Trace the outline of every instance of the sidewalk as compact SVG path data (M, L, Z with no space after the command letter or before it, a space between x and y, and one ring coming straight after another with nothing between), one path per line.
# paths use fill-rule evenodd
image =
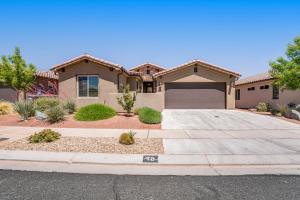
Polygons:
M210 130L132 130L137 132L136 137L141 138L162 138L163 140L165 154L158 155L158 163L147 163L143 162L144 155L140 154L119 154L97 153L63 152L55 152L7 150L0 150L0 169L44 170L44 168L48 170L65 172L100 173L104 173L117 174L121 173L130 174L149 174L198 175L205 175L266 174L296 174L300 175L300 134L299 130L274 130L270 131L260 130L232 131ZM115 129L95 129L53 128L64 136L83 137L117 137L123 132L129 130ZM0 127L0 138L8 138L12 141L26 137L44 128L22 127Z

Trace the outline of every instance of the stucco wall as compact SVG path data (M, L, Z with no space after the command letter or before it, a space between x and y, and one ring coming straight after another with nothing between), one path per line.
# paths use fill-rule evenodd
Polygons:
M279 99L272 99L273 95L273 90L272 81L262 81L264 82L259 82L250 84L240 85L236 86L237 89L240 89L240 100L236 100L236 107L239 108L255 108L256 105L260 102L264 102L268 103L272 106L274 107L278 107L278 105L286 105L290 103L300 104L300 90L295 91L285 90L284 91L280 90L279 93ZM269 89L259 89L261 88L259 87L264 85L269 85ZM247 90L251 87L255 87L255 91L249 91Z
M149 107L159 111L162 111L164 107L164 94L162 93L137 93L136 100L134 107L134 108ZM121 93L110 93L109 96L110 96L109 100L106 104L116 109L117 112L124 112L124 111L120 105L118 104L116 99L122 95Z
M17 95L15 90L9 87L0 86L0 100L3 100L13 102L17 100Z
M92 103L106 103L109 99L109 93L118 93L118 75L119 71L114 70L110 70L108 67L99 65L92 62L83 62L85 61L69 66L65 68L65 72L59 71L59 97L62 99L72 99L76 102L79 107L85 105ZM77 92L77 75L99 75L99 97L78 97ZM123 73L119 78L120 85L125 85L127 80L126 76Z
M194 67L196 66L191 66L184 69L173 72L165 75L161 77L157 78L157 91L165 92L165 84L163 83L172 82L225 82L226 84L226 88L227 92L226 97L227 101L227 109L231 109L235 108L235 92L234 83L235 79L234 77L230 77L230 75L226 74L213 70L207 69L209 68L202 67L198 65L197 68L198 68L198 72L194 73Z

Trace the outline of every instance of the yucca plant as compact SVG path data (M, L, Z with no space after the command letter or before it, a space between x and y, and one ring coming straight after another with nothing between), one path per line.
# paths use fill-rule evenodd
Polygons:
M19 100L21 101L16 101L14 105L14 109L20 116L22 120L28 120L30 116L31 117L35 115L35 106L33 102L34 101L28 100Z

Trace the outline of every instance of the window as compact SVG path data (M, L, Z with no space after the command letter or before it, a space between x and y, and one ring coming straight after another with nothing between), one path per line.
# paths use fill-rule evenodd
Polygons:
M263 85L265 86L260 86L260 89L269 89L269 85Z
M98 97L98 84L99 80L97 75L80 75L82 76L78 76L78 96L81 97Z
M255 87L252 87L248 88L248 91L254 91L255 89Z
M273 99L279 99L279 87L275 85L273 85Z
M240 100L240 89L236 89L235 94L235 100Z
M146 74L150 74L150 70L148 68L146 71Z
M197 73L198 72L198 68L196 67L194 67L194 73Z

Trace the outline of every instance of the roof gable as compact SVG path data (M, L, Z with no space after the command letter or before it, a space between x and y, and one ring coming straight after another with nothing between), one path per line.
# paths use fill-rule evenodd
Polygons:
M135 67L131 69L130 70L130 71L134 71L141 68L149 66L150 67L161 70L165 70L166 69L161 67L161 66L151 63L148 62L144 63Z
M199 66L214 70L220 72L235 76L235 77L239 77L241 76L240 74L227 69L216 65L210 64L206 62L199 60L193 60L189 62L188 62L173 68L165 70L154 74L155 77L158 77L169 73L174 72L178 70L184 69L191 66L195 65L199 65Z
M99 64L117 69L123 70L123 67L121 65L115 64L111 62L101 59L94 57L88 54L84 54L77 57L71 59L63 63L54 66L50 69L54 71L59 69L62 68L70 66L70 65L78 63L83 61L86 60Z

